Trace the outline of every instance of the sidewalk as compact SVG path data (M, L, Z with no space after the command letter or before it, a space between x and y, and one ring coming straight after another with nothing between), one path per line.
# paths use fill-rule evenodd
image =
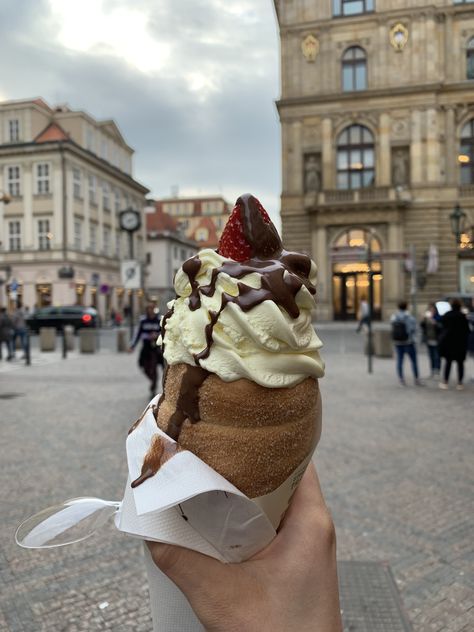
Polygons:
M451 632L467 631L472 620L474 596L472 499L473 481L472 408L474 385L469 384L464 392L440 391L434 382L423 388L398 388L394 360L374 359L374 375L367 375L367 362L361 351L363 341L351 328L320 328L328 374L321 382L324 405L323 437L315 458L327 500L336 522L339 560L386 561L390 565L415 631L444 630ZM121 498L126 476L124 445L127 430L148 401L148 384L138 371L136 355L114 353L112 339L95 355L72 354L67 360L51 355L47 363L22 366L0 373L2 472L0 495L2 511L0 562L0 631L17 632L100 630L147 632L151 631L140 543L115 532L112 526L87 541L62 549L38 552L21 550L13 542L14 529L24 518L58 501L81 495L95 495L112 500ZM474 362L468 360L467 381L473 376ZM420 358L422 375L427 373L427 358Z

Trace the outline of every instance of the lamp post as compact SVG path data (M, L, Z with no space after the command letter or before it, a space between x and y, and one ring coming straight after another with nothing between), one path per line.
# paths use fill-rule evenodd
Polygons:
M467 215L460 206L458 202L453 211L450 215L451 230L456 240L456 245L459 246L461 242L461 236L464 232L465 227L465 223Z
M457 280L458 290L461 284L460 281L460 273L458 264L457 259L457 251L461 243L461 237L464 232L465 228L465 223L467 215L460 206L458 202L453 211L450 215L451 231L455 237L456 243L456 256L457 276Z

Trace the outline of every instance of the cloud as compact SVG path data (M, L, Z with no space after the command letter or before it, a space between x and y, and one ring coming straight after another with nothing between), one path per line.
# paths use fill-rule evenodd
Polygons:
M150 188L156 196L168 195L173 185L179 185L181 193L223 194L231 200L246 190L258 194L275 219L280 186L279 159L279 126L274 101L278 94L278 51L275 19L271 0L137 0L131 1L111 0L75 0L19 0L15 10L0 7L0 19L7 30L4 42L10 54L0 60L0 93L7 98L42 96L51 103L66 102L75 109L84 109L97 118L114 118L129 144L136 149L134 176ZM71 29L74 22L78 28L75 36Z

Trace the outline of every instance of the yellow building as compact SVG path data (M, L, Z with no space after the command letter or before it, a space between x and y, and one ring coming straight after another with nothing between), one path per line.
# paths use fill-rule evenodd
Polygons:
M131 206L143 213L147 189L132 177L132 150L126 143L114 121L98 121L85 112L72 110L66 106L52 108L41 99L0 102L0 190L9 203L0 202L0 277L5 281L0 289L0 304L11 305L20 299L27 306L84 304L96 306L103 317L112 309L121 308L128 304L132 295L123 292L120 275L120 259L128 255L126 236L119 229L118 212ZM135 254L140 260L144 260L145 221L141 231L135 233Z
M474 254L472 230L474 223L474 2L450 0L352 0L275 0L281 39L281 98L278 102L282 137L282 193L281 208L283 235L287 247L310 252L319 265L319 318L356 318L361 298L368 293L367 266L358 255L370 240L373 252L415 252L419 305L457 291L474 293ZM399 299L410 297L410 279L405 262L387 258L374 268L374 312L387 319ZM449 218L458 202L465 216L458 247ZM335 248L344 253L345 261L335 261L330 257Z

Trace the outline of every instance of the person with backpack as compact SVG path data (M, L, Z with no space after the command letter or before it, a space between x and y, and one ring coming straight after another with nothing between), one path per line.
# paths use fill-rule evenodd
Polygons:
M416 347L415 348L416 319L408 312L408 305L406 301L401 301L398 305L398 311L391 316L392 336L392 340L395 347L397 359L397 372L401 386L406 386L403 371L403 364L405 353L409 357L414 375L415 385L419 386L423 385L419 378Z

